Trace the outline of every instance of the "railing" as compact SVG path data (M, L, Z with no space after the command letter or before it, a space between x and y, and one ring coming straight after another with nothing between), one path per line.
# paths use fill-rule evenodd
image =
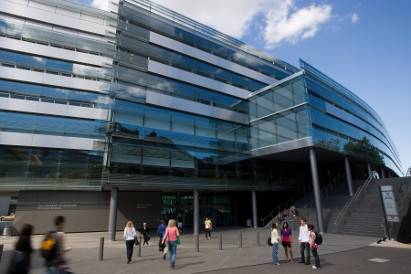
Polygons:
M351 200L346 203L340 213L335 220L333 224L337 226L337 232L339 232L340 225L344 223L347 216L348 217L352 212L352 210L354 206L361 196L361 198L362 198L364 191L372 180L374 176L373 172L367 179L365 183L360 187L358 189L354 195Z
M268 218L270 218L268 223L267 224L267 225L282 211L281 209L287 208L287 209L298 199L302 196L304 197L307 191L308 191L305 187L304 190L302 192L298 192L293 195L290 200L284 203L282 203L279 205L265 217L259 220L263 221L262 222L264 228L265 227L265 223Z

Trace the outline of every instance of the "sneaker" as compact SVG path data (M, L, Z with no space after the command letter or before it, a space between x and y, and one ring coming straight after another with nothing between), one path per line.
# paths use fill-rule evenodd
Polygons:
M307 265L311 265L310 264L309 262L307 262L303 264Z
M317 267L316 266L312 266L312 269L317 269Z

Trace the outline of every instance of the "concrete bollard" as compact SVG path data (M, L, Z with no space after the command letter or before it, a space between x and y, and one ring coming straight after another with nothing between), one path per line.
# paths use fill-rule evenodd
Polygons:
M257 237L256 242L257 240L257 246L260 246L260 233L261 232L257 231Z
M219 250L222 250L222 233L220 233L219 236Z
M100 245L99 256L99 260L101 261L103 260L104 244L104 237L101 237L100 240Z

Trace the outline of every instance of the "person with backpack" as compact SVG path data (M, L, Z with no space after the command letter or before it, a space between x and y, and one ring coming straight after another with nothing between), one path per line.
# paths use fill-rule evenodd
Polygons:
M65 248L64 232L65 220L65 216L56 216L55 222L56 230L49 233L46 238L43 242L42 247L42 256L46 259L45 263L46 267L45 274L53 274L57 273L62 274L69 273L68 269L69 269L64 256L65 252L69 250Z
M314 226L311 224L308 225L308 230L310 233L310 248L312 253L315 260L315 265L311 267L314 269L319 269L320 267L320 260L318 254L318 244L316 240L318 238L320 238L320 235L314 232Z
M31 238L33 227L31 224L25 224L21 232L19 239L16 244L15 249L9 269L7 273L10 274L26 274L29 272L31 263L30 259L30 255L33 251L31 244Z

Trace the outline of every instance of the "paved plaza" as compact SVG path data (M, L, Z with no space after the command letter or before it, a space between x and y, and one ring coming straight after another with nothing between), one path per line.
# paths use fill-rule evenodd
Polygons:
M300 256L297 238L298 232L293 230L294 240L297 244L292 247L295 259L295 263L285 263L285 257L283 248L279 247L279 257L281 266L273 266L271 255L272 247L266 245L266 241L269 235L269 229L237 228L224 229L214 228L211 240L206 240L204 235L200 233L200 251L196 252L195 239L191 231L184 231L181 236L181 244L177 249L176 270L170 269L168 259L162 260L162 254L158 250L158 239L153 230L149 247L141 248L141 257L138 256L138 248L134 248L132 264L127 264L125 243L122 239L122 232L117 232L116 241L107 241L107 232L66 234L67 244L72 249L67 254L72 273L164 273L168 272L183 273L204 273L208 272L217 273L266 273L281 270L290 273L301 273L302 268L312 272L311 266L302 265L297 262ZM337 234L323 234L324 241L319 250L322 267L319 271L325 273L357 272L366 273L408 273L411 268L411 246L393 242L385 242L379 245L374 244L378 239L365 237L341 235ZM0 243L4 245L3 255L0 264L0 273L5 273L15 241L18 237L11 237L1 236ZM32 274L44 273L43 261L37 251L32 256ZM105 237L103 260L99 261L99 249L101 237ZM33 246L38 249L44 236L37 235L33 237ZM219 236L221 232L222 238L222 250L219 249ZM242 237L242 248L240 248L240 233ZM257 240L259 234L259 246Z

